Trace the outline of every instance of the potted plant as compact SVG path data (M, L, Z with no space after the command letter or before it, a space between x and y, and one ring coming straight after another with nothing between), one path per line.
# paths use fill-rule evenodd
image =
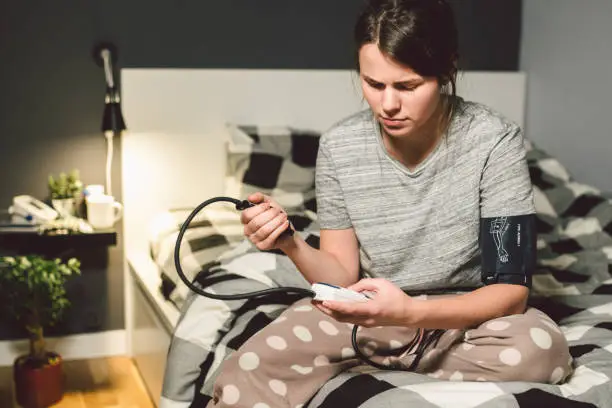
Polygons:
M74 257L63 263L60 259L48 260L38 256L22 256L10 257L0 257L0 315L14 319L17 324L22 327L29 337L29 353L18 357L14 362L13 370L17 402L24 407L47 407L62 399L64 391L64 377L62 369L62 359L60 355L46 349L42 329L58 322L69 303L66 297L65 281L76 274L80 274L80 262Z
M80 175L78 169L74 169L69 173L61 172L57 178L52 175L49 175L48 180L48 186L52 205L60 215L61 217L76 216L77 202L81 196L83 185L80 179Z

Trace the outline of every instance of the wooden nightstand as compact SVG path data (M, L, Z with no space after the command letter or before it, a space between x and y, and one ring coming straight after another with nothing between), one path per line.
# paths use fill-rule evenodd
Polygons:
M114 246L117 244L117 234L115 230L110 230L96 231L92 233L84 233L60 235L52 235L40 234L35 231L29 230L17 231L19 230L3 231L0 228L0 255L8 251L15 255L36 254L50 256L60 256L77 250Z

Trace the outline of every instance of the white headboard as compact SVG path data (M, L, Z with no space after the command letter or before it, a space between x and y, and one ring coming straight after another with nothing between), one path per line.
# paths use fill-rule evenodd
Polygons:
M173 207L192 207L209 198L223 193L225 123L290 126L322 131L344 117L365 107L362 101L357 74L348 70L255 70L201 69L122 69L121 75L124 116L129 130L122 137L122 174L126 254L147 251L148 224L155 214ZM522 126L524 122L526 77L522 72L464 72L459 75L458 94L466 99L485 103L501 112Z

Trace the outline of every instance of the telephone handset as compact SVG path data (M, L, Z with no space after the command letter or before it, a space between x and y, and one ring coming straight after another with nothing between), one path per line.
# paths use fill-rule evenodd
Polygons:
M13 197L13 204L10 210L12 213L20 216L35 223L46 223L56 219L60 215L54 209L41 201L29 195L21 195Z

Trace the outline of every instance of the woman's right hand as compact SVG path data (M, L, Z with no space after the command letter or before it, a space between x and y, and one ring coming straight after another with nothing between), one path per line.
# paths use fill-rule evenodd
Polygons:
M284 241L293 237L285 237L278 239L281 234L288 228L291 228L286 213L281 206L268 196L261 193L254 193L247 197L248 201L256 205L242 211L241 216L241 221L244 225L244 235L260 250L267 250L280 248Z

